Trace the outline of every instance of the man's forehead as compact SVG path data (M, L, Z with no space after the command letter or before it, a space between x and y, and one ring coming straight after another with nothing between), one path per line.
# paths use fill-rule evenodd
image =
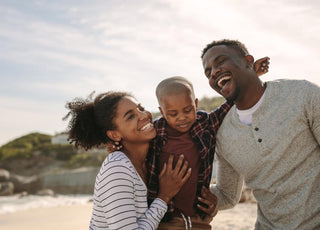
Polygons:
M210 57L210 58L213 57L215 58L221 55L231 54L236 54L237 52L234 48L224 45L216 45L218 46L214 46L209 49L204 56L204 59Z

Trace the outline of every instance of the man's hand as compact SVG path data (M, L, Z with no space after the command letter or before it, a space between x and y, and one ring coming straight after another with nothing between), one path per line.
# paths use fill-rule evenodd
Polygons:
M201 205L199 204L197 205L199 209L208 214L211 218L215 216L217 216L216 215L218 211L218 206L217 197L213 194L211 193L209 189L203 186L201 192L201 197L198 197L198 200L205 205Z

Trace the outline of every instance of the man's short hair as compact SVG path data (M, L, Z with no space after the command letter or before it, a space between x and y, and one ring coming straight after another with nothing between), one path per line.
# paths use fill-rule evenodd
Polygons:
M234 49L240 53L240 55L244 57L248 55L249 53L247 49L244 44L237 40L222 39L224 40L220 40L214 41L210 43L203 49L201 57L202 58L209 49L215 46L224 45L230 47Z

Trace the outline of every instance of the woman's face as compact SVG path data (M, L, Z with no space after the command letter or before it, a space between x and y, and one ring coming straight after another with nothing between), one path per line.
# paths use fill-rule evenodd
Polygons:
M119 101L117 108L117 114L114 120L116 126L116 130L119 135L121 139L122 144L130 143L134 144L139 143L144 143L148 142L156 136L156 132L153 125L151 112L146 111L133 97L126 96Z

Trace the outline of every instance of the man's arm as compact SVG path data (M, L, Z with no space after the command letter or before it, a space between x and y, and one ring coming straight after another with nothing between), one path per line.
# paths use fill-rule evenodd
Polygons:
M218 165L217 166L217 176L216 181L217 181L216 185L211 185L210 190L213 194L217 196L218 200L218 206L219 210L228 209L233 207L240 201L243 184L243 176L237 173L229 163L222 157L216 153L217 161Z
M309 87L308 92L306 103L307 113L307 117L309 121L310 128L313 134L319 145L320 147L320 87L316 85L311 83Z

